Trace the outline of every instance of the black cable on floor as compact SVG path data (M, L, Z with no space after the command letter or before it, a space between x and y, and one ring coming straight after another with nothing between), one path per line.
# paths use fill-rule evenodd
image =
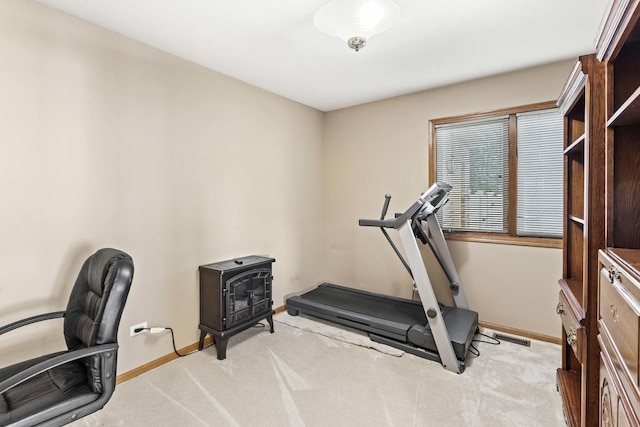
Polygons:
M185 354L182 354L178 352L175 342L175 337L173 329L170 327L164 327L165 330L169 330L171 332L172 344L174 352L178 357L184 357L200 351L201 350L195 350ZM260 322L253 326L257 328L263 327L262 328L266 327L266 325ZM202 348L202 350L203 350L210 347L216 343L214 342ZM145 329L149 329L151 328L147 328Z
M171 333L172 344L174 352L178 357L184 357L200 351L201 350L195 350L185 354L182 354L178 352L175 342L175 338L173 329L170 327L164 327L165 330L169 330ZM213 343L203 347L203 350L213 345Z
M480 339L472 339L472 341L469 348L469 352L474 356L472 357L478 357L480 356L480 352L478 348L473 344L474 342L490 344L491 345L500 345L501 341L498 339L480 332L479 331L475 334L491 339L493 341L488 341Z

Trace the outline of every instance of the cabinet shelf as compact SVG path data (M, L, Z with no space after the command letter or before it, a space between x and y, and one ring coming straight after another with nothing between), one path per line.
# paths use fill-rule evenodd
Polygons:
M581 225L584 225L584 219L576 216L570 215L569 214L568 219L571 221Z
M585 135L584 133L578 137L575 141L564 150L564 154L567 155L578 154L582 155L584 151L584 147Z
M562 397L565 419L568 427L577 427L581 426L581 408L580 404L581 388L580 373L576 371L557 369L557 387Z
M640 86L633 93L613 115L607 122L607 127L618 127L636 125L640 124Z
M611 166L607 184L608 205L607 209L608 221L606 246L610 247L633 248L640 248L640 221L638 221L638 215L640 211L640 125L635 126L624 126L611 128L607 135L608 150L611 154Z

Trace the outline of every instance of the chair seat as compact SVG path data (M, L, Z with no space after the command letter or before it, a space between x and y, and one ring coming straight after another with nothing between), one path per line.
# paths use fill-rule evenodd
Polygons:
M101 409L110 400L116 385L117 361L117 337L118 327L133 278L133 261L129 255L116 249L104 248L94 253L84 262L73 287L65 310L38 314L0 326L0 335L43 321L64 318L63 331L67 351L50 354L6 367L0 368L0 383L4 391L0 396L0 426L21 427L45 426L50 427L60 427Z
M74 361L52 369L35 377L31 380L18 385L0 396L0 425L5 425L16 422L33 414L38 414L40 419L44 410L51 417L67 412L75 408L83 406L97 399L100 395L89 388L87 377L87 369L84 363L79 361ZM19 372L35 364L61 353L53 354L26 361L0 369L0 382Z

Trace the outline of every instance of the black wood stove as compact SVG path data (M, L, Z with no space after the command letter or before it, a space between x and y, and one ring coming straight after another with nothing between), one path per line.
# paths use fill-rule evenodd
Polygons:
M272 279L272 264L276 259L257 256L248 256L205 265L199 267L200 279L200 331L199 350L203 349L204 340L208 332L213 336L217 352L217 359L222 360L226 358L226 349L229 337L248 328L253 326L263 319L267 320L270 326L270 333L274 332L273 322Z

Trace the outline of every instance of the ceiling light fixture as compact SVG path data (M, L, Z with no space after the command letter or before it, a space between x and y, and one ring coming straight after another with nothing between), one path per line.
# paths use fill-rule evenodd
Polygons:
M314 17L314 23L319 30L329 35L337 37L346 41L349 47L357 51L364 47L371 37L390 28L397 23L400 15L400 8L393 0L332 0L322 6L316 13Z

